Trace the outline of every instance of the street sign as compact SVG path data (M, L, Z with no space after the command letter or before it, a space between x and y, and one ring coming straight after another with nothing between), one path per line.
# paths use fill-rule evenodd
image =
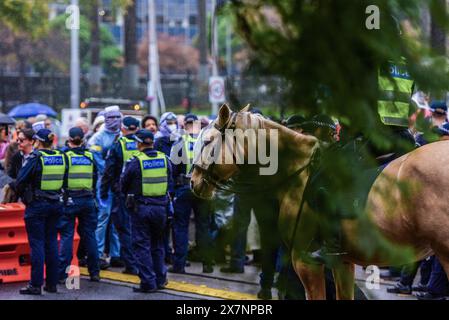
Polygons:
M221 103L225 102L225 85L224 78L222 77L210 77L209 82L209 99L210 103Z

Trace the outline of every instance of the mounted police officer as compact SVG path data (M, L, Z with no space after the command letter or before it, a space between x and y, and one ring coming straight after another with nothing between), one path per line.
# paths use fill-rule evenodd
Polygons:
M372 147L374 156L379 157L389 153L394 153L393 158L398 157L410 151L414 148L415 143L413 135L409 129L409 119L416 109L412 102L412 96L414 88L414 82L409 73L405 60L397 62L390 61L385 65L380 67L378 78L378 89L379 91L377 104L377 108L380 120L386 129L390 130L393 140L395 145L389 150L377 150Z
M84 138L83 130L77 127L73 127L69 132L68 148L65 152L66 162L68 166L68 174L65 189L64 199L65 201L64 212L59 221L60 242L59 265L59 278L62 283L67 277L67 269L72 259L74 231L75 229L75 219L78 218L78 231L87 253L87 264L90 276L90 280L97 282L100 280L99 274L100 270L97 244L95 233L98 218L95 200L95 188L97 180L97 170L92 153L83 146Z
M14 188L26 205L25 216L25 224L31 250L31 279L27 287L20 290L20 294L40 295L44 279L44 263L46 267L46 283L44 290L51 293L57 293L58 273L58 257L57 224L62 211L62 190L67 171L67 165L64 155L60 152L51 148L55 137L49 129L41 129L34 135L35 143L35 149L24 166L19 172Z
M163 233L167 218L166 207L169 200L168 192L169 186L173 184L170 160L164 153L157 151L153 148L154 135L150 130L140 130L135 134L135 139L138 143L138 148L141 152L127 162L120 183L122 193L128 196L126 204L131 216L132 244L137 264L138 272L141 282L140 287L133 290L137 292L150 293L164 288L167 283L164 255Z
M338 262L340 256L347 254L341 249L342 234L340 222L343 217L350 218L356 217L363 209L370 187L381 170L377 166L381 168L395 159L412 150L415 146L415 140L409 128L409 118L414 112L412 97L414 83L408 71L404 59L396 62L391 61L384 65L380 66L377 77L378 91L377 109L379 117L378 121L382 123L383 129L391 142L391 146L386 148L377 146L371 141L360 135L349 139L343 136L341 140L325 150L321 150L319 165L309 179L305 194L312 209L326 215L320 228L323 234L323 248L312 253L312 259L316 261L331 264ZM337 179L335 178L335 168L352 167L352 170L340 171ZM345 133L345 127L341 132ZM372 159L376 160L375 164Z
M131 246L131 230L129 213L125 205L126 198L120 191L120 175L126 162L139 153L137 146L137 142L134 137L135 134L139 128L140 123L135 117L124 117L122 125L122 136L115 142L110 150L106 159L106 169L101 181L101 185L100 196L103 201L107 200L110 190L114 195L112 202L111 217L115 227L119 235L121 257L125 264L125 269L122 273L131 274L137 274L136 263Z
M174 256L173 267L169 269L169 272L178 273L185 273L185 269L188 252L188 230L192 209L195 215L197 242L199 253L203 260L203 273L213 273L212 263L213 255L211 228L212 223L211 208L211 202L196 198L193 194L190 188L190 172L192 168L194 153L194 144L196 143L200 129L200 123L197 116L193 114L187 114L184 120L185 132L180 140L175 143L172 148L170 158L173 164L173 171L175 183L174 210L173 233L174 231Z

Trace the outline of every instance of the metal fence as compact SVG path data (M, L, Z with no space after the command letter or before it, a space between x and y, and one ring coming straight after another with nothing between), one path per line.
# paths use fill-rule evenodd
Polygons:
M25 79L25 94L23 98L19 89L20 81L18 75L0 75L0 112L7 112L19 103L34 101L47 104L58 110L69 107L70 95L70 80L68 76L50 75L28 75ZM272 110L276 113L283 104L282 96L285 89L285 83L276 77L233 77L226 80L226 87L227 101L235 108L241 107L249 103L254 107ZM168 110L174 109L187 111L191 108L206 112L210 109L207 84L200 86L195 76L187 75L164 75L161 80L164 99ZM97 97L126 98L138 100L147 100L146 79L142 79L139 88L133 92L122 92L120 83L112 83L104 82L102 94ZM90 94L87 80L82 79L80 88L81 92L81 100L97 95Z

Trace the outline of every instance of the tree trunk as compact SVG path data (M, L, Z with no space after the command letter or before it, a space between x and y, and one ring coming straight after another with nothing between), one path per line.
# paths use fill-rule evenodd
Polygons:
M432 18L431 25L431 46L435 51L437 54L441 55L445 55L447 50L446 49L446 35L444 29L436 22L434 18Z
M205 84L208 80L208 63L207 56L208 50L207 39L206 16L206 0L198 0L198 15L199 37L199 46L200 60L199 73L198 77L201 83Z
M26 102L27 98L26 85L26 64L27 66L26 58L22 53L21 55L22 49L22 39L18 38L14 40L14 46L16 57L19 67L19 98L22 103Z
M431 31L430 37L431 47L437 55L445 56L447 51L446 46L446 34L444 28L437 22L435 17L431 16L431 28L430 33ZM433 92L432 95L434 99L445 100L446 98L446 92ZM438 0L440 5L446 9L446 0Z
M90 90L91 94L96 95L101 94L101 76L102 72L100 54L101 47L100 32L99 9L99 0L93 0L90 6L91 33L91 61L89 82Z
M125 93L130 94L138 89L139 85L139 71L137 61L137 28L136 5L136 0L133 0L127 10L125 17L124 25L125 29L125 42L124 55L125 65L123 73L123 85L122 87Z

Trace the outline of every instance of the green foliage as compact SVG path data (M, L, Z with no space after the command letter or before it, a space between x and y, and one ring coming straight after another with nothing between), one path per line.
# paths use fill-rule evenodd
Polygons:
M404 56L409 63L409 69L417 84L422 90L443 90L449 86L447 61L445 57L439 57L433 54L421 35L413 36L405 31L399 35L397 21L394 17L403 21L407 20L412 28L420 30L420 12L424 2L416 0L378 0L372 1L362 0L350 2L335 0L277 0L259 1L232 1L239 32L257 53L258 58L271 73L287 79L291 85L289 89L289 105L295 110L300 110L310 114L329 113L343 120L345 125L354 133L361 132L370 137L379 144L386 143L378 120L376 103L378 94L376 85L378 68L391 60L398 61ZM368 15L364 12L369 5L377 5L380 9L380 30L368 30L365 25ZM438 0L428 1L431 12L436 14L441 27L447 26L447 17Z
M326 152L328 158L322 158L321 180L317 185L329 194L319 203L325 203L326 208L322 210L322 230L325 239L333 238L339 232L341 219L354 219L358 217L363 224L366 219L363 207L354 208L353 199L363 199L364 195L370 188L369 170L375 170L376 164L374 157L381 155L375 151L396 150L401 144L397 135L393 135L390 129L380 123L377 107L379 92L377 83L379 68L391 61L407 60L409 72L419 88L425 92L438 93L449 88L448 59L432 48L422 29L421 13L423 9L429 10L434 23L444 31L448 26L448 16L444 0L361 0L353 1L331 0L233 0L232 4L237 23L236 29L251 47L265 70L286 80L287 103L291 111L308 115L324 113L338 118L349 139ZM391 246L375 232L367 220L366 225L361 229L360 245L368 256L374 254L374 242L386 248ZM365 10L371 5L376 5L380 10L380 29L369 30L366 26L368 15ZM412 252L385 249L384 253L399 257L405 262ZM365 138L358 143L353 138L361 135ZM426 133L425 138L434 139L434 135ZM391 189L382 191L388 194ZM422 128L422 119L418 119Z
M49 0L2 0L0 3L0 21L12 29L17 32L23 32L29 34L35 38L45 32L47 27L47 21L46 17L48 16L48 6Z
M219 55L221 60L226 60L226 39L227 29L229 25L234 26L236 22L236 19L231 10L229 6L227 6L221 10L218 17L218 22L217 26L218 30L218 43L220 44L219 49ZM234 28L232 28L232 39L231 44L232 52L235 53L241 50L244 46L243 39L239 34L235 32ZM210 32L210 26L209 28L209 34Z
M117 64L119 61L122 54L120 50L116 45L113 37L109 30L104 26L100 26L101 52L101 60L106 76L117 71ZM80 42L80 51L81 67L83 72L87 72L91 63L90 52L90 40L91 42L90 24L89 20L83 15L80 16L80 28L79 32ZM66 15L61 15L51 21L50 28L54 33L62 33L66 39L70 39L70 31L65 28Z

